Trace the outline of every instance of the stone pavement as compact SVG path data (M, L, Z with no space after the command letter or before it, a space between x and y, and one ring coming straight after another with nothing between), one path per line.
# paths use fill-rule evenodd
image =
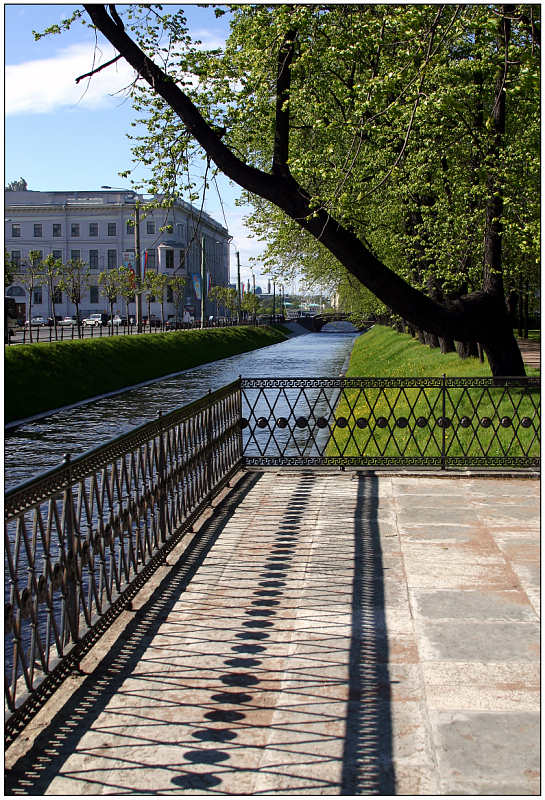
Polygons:
M463 478L383 474L273 471L243 474L231 503L221 504L197 534L184 561L171 554L170 563L101 644L102 650L81 664L86 675L73 677L71 699L62 707L57 696L6 754L6 794L130 794L415 795L419 794L502 795L539 794L539 481L528 479Z
M536 369L540 369L540 365L541 347L540 343L535 341L522 339L516 339L524 362L528 366L535 367Z

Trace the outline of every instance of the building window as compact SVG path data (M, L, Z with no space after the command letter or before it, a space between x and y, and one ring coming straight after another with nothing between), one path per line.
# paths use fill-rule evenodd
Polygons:
M79 223L71 223L71 236L74 237L79 237L80 235L80 227Z
M97 269L98 267L98 250L94 249L93 250L89 250L89 265L90 269Z
M174 302L173 293L172 287L168 286L167 287L167 302L171 303Z
M73 262L74 261L80 260L80 255L81 251L79 249L75 249L70 251L70 258Z
M154 251L147 251L147 268L155 270L156 268L156 252Z
M42 224L33 224L33 232L34 238L42 238Z
M165 265L167 269L173 269L174 267L174 251L171 249L167 249L165 252Z
M98 223L89 223L89 237L98 237Z
M11 262L12 264L15 269L19 269L21 264L21 251L19 250L14 250L16 251L11 251Z
M53 230L52 234L54 238L57 238L62 236L62 228L61 224L56 223L54 224L53 225Z
M117 250L113 249L109 249L107 252L107 265L109 269L115 268L117 265Z
M52 255L54 259L58 260L62 260L62 250L52 250Z
M156 231L155 225L155 221L153 220L147 220L146 223L146 233L150 235L154 235Z
M6 296L13 297L26 297L25 290L21 287L16 285L9 288L5 291Z
M12 231L12 238L20 238L21 236L21 225L17 223L13 224L11 229Z
M36 304L42 304L42 288L40 287L36 287L33 291L33 303Z
M56 305L62 304L62 291L60 288L56 287L53 294L52 302Z
M134 233L134 222L132 219L128 219L126 223L126 231L127 235L133 235Z
M90 286L90 303L93 304L98 304L99 300L99 291L98 286Z
M116 223L108 223L107 228L107 232L108 236L116 236Z

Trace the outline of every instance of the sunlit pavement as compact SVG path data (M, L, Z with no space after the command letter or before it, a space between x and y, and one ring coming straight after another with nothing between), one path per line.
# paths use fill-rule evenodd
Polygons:
M245 473L229 502L222 504L199 531L188 561L177 560L173 551L166 566L102 643L101 662L94 653L81 665L90 675L70 679L62 692L74 691L64 708L46 707L25 734L36 740L24 757L24 739L13 745L6 755L8 794L247 794L299 795L418 794L501 795L539 794L539 484L538 480L287 472Z

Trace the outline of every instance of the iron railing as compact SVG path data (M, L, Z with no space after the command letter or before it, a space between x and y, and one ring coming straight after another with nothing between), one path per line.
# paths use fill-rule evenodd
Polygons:
M135 594L218 491L243 466L291 465L304 466L407 466L460 467L465 465L539 467L539 378L442 378L327 378L241 379L183 408L165 415L64 464L7 492L5 499L5 682L8 738L15 736L54 688L58 685Z
M70 341L76 339L89 339L123 335L138 335L137 323L126 323L118 325L107 324L95 326L86 326L81 323L68 326L57 325L56 331L52 323L48 325L34 326L30 330L29 326L11 327L6 329L5 344L17 344L46 343L58 341ZM192 329L233 327L241 325L257 327L271 325L284 322L285 318L279 315L254 317L245 312L242 320L221 318L205 319L203 327L199 319L192 322L171 321L146 323L141 324L141 333L158 333L175 330L188 330Z
M239 380L183 408L163 416L72 461L68 456L62 465L7 492L5 499L5 665L5 689L8 714L7 733L15 731L40 703L80 659L82 654L123 608L217 492L239 468L241 463L240 408Z
M540 378L443 378L316 378L242 379L243 405L243 455L246 466L420 466L440 468L472 466L539 467Z

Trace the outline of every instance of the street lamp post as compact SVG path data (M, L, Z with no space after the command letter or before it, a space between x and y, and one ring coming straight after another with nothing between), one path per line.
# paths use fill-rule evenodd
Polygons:
M201 325L201 329L205 327L204 322L206 303L206 273L205 250L205 237L201 235Z
M240 254L238 250L236 251L237 263L237 294L238 316L238 323L240 326L241 320L241 289L240 266Z

